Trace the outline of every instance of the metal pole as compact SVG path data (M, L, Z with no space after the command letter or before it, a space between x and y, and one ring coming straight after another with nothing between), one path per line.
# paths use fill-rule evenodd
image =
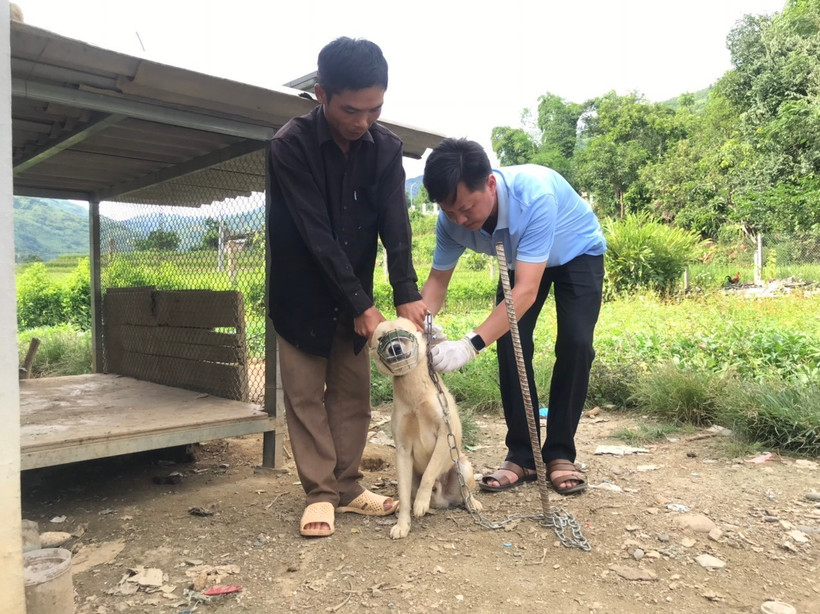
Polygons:
M763 237L762 233L758 233L756 238L757 242L754 264L754 280L756 285L763 285L762 275L763 261Z
M225 230L222 210L222 206L220 203L219 208L218 231L218 259L217 268L218 272L222 272L224 269L224 238Z
M89 204L89 230L90 252L90 301L92 360L92 373L103 373L105 366L104 359L103 310L101 276L101 233L100 224L99 201L91 200Z

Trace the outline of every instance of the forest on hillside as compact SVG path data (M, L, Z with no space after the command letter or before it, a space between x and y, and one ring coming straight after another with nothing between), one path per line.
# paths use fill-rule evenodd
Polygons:
M593 203L600 216L620 216L641 212L712 239L736 238L764 233L808 233L820 236L820 0L787 0L782 11L772 16L745 15L726 36L733 66L709 89L704 102L693 94L682 94L675 104L651 103L636 91L622 96L611 91L588 101L573 102L549 91L539 98L536 111L524 110L520 127L498 126L492 132L493 148L503 166L535 162L558 170Z

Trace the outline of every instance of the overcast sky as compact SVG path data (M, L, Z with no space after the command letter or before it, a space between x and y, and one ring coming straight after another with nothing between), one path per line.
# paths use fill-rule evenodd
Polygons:
M742 15L780 12L786 0L580 0L573 2L547 0L465 1L444 0L411 2L328 0L18 0L27 23L93 44L156 61L261 86L277 86L314 70L319 49L333 38L343 35L368 38L381 45L390 66L390 80L383 117L456 137L464 136L481 142L489 151L491 129L499 125L519 126L522 109L536 105L538 96L550 92L577 103L613 90L621 95L635 90L654 102L707 87L731 67L725 42L728 32ZM409 160L405 165L409 177L422 174L423 162Z

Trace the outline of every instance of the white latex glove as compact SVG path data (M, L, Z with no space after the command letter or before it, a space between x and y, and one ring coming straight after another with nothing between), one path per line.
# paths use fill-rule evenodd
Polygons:
M444 341L432 348L431 352L433 368L436 372L443 373L447 373L459 369L472 360L476 358L477 352L467 336L457 341Z

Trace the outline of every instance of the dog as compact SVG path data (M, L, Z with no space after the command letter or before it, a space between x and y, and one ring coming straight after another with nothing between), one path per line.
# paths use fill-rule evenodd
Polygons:
M428 371L425 337L405 317L380 323L372 337L369 347L378 371L392 379L394 393L391 426L397 453L397 467L399 506L397 523L391 529L391 538L398 539L408 536L411 524L410 501L415 518L422 518L431 508L445 508L464 503L456 464L451 455L449 432L443 413L437 389ZM443 383L438 381L447 403L450 425L458 451L459 467L465 483L471 492L476 488L472 466L461 451L462 430L454 399ZM474 508L480 511L481 503L471 497Z

